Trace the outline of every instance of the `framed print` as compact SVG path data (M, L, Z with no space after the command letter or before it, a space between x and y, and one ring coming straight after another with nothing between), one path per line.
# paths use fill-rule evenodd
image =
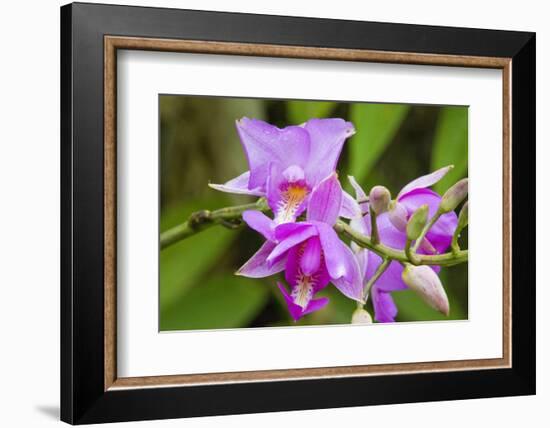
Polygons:
M61 147L62 165L61 398L62 420L75 424L535 394L535 196L535 37L533 33L84 4L61 7Z

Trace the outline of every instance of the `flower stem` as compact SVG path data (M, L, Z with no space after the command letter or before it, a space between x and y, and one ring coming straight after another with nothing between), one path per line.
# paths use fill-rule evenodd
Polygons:
M374 210L372 208L369 210L371 222L371 240L373 244L377 244L380 242L378 230L377 225L377 216Z
M365 285L363 293L363 300L366 302L367 299L371 289L374 284L386 270L391 262L392 261L388 258L384 258L382 262L378 267L374 274L373 275Z
M410 239L407 239L406 242L405 246L404 251L410 262L416 265L420 264L419 263L418 259L415 252L412 251L411 245L412 243Z
M235 228L240 224L243 212L249 210L258 210L264 212L270 210L265 199L261 198L257 202L243 205L223 208L213 211L203 210L195 212L183 223L162 233L160 237L160 248L163 249L179 241L187 238L214 225L218 224L230 228Z
M373 244L370 237L355 230L345 222L338 220L333 228L340 234L347 237L352 240L358 245L374 252L383 258L387 258L401 262L406 262L411 263L404 251L394 249L381 243ZM452 266L458 264L463 263L468 261L468 250L462 250L455 254L449 253L430 255L415 255L418 259L419 264L426 265Z
M455 229L452 240L451 247L452 252L456 254L460 249L459 245L458 240L462 231L468 224L468 201L466 201L462 207L459 214L457 227Z
M458 228L457 228L454 233L452 239L451 246L451 250L453 254L457 254L460 250L460 247L458 243L458 239L460 232Z
M194 213L183 223L162 233L160 237L160 248L164 249L177 242L193 235L214 225L221 225L232 228L238 226L242 220L242 213L247 210L258 210L266 213L269 209L265 199L261 198L257 202L244 205L223 208L213 211L202 210ZM350 239L361 247L369 249L384 259L395 260L402 263L411 261L405 252L387 246L379 242L374 244L372 238L357 231L342 220L338 220L334 226L335 231L341 235ZM418 264L425 265L451 266L468 261L468 250L458 250L460 251L433 255L423 255L415 254Z
M420 235L416 240L414 245L411 250L412 254L416 255L416 252L422 241L428 232L431 228L437 221L441 215L441 212L437 211L433 217L429 220L422 231Z

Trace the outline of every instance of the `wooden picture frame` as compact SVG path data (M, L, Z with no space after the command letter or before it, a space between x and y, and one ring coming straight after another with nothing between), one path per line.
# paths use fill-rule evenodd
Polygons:
M535 35L530 33L254 15L85 4L76 3L61 8L62 194L61 398L62 420L73 424L240 413L531 394L535 393L535 291L534 240L535 72ZM297 369L125 378L116 375L116 51L120 49L235 55L490 68L502 70L503 78L503 293L503 358L398 364Z

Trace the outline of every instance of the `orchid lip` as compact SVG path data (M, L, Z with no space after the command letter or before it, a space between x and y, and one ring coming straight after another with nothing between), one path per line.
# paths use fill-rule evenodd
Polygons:
M279 187L280 195L280 200L276 212L275 223L280 224L294 221L299 210L309 194L310 190L305 181L303 179L293 182L288 182L284 183Z
M312 298L314 293L314 277L301 274L297 279L297 283L292 289L291 296L295 304L296 304L305 309Z

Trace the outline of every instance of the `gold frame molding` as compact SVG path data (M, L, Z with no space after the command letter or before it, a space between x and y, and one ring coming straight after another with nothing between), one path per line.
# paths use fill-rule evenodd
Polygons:
M511 158L511 58L488 57L390 52L362 50L219 42L110 36L104 36L104 387L105 391L114 389L174 386L186 386L210 384L291 380L318 378L356 377L360 376L505 368L511 367L511 277L512 271L511 260L511 185L512 181ZM501 69L503 80L503 220L503 358L413 363L274 370L121 378L117 377L116 358L116 153L116 54L118 49L272 57L408 64L469 67Z

